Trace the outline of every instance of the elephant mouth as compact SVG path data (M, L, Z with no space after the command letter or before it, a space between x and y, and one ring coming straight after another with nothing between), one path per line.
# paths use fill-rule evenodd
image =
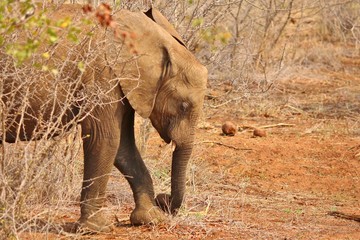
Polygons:
M168 144L172 141L171 133L174 128L174 127L170 119L163 117L160 119L159 120L150 116L150 119L154 128L155 128L162 139Z
M167 133L161 132L163 133L160 133L161 138L168 144L172 141L172 140Z
M170 120L165 121L167 122L163 122L163 128L159 131L158 131L161 138L168 144L172 141L171 134L172 129L173 131L173 126Z

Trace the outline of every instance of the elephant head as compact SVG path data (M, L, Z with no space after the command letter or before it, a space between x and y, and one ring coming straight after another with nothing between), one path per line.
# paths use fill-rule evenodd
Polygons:
M194 133L197 120L202 109L207 80L207 69L197 61L195 57L189 52L180 36L166 19L157 11L153 9L146 13L147 17L141 13L126 12L118 15L117 21L121 23L120 28L124 37L124 45L136 51L136 63L128 63L126 67L122 66L122 71L131 72L123 69L130 68L138 68L138 76L133 76L129 78L121 78L120 84L125 95L134 109L144 118L150 118L151 122L162 138L167 143L173 142L176 147L172 159L171 187L170 208L172 213L176 213L183 200L186 180L186 167L192 151L194 138Z

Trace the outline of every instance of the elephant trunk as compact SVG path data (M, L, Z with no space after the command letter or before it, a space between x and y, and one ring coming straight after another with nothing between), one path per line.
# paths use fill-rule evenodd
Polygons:
M191 155L193 147L193 139L187 143L180 146L177 145L173 154L172 162L171 181L171 213L176 214L181 205L183 201L185 191L186 179L186 171L187 165Z

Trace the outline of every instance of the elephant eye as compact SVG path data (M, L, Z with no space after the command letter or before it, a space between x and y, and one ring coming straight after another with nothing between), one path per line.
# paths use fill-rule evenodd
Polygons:
M190 106L190 104L186 102L182 102L180 105L180 108L181 112L187 112Z

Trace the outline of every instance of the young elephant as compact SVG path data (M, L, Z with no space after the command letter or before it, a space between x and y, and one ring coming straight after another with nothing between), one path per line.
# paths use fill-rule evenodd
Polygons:
M92 93L101 104L93 107L81 121L84 153L84 175L81 196L81 216L79 222L80 226L95 231L110 231L110 225L103 215L101 209L104 205L106 187L111 169L115 165L127 179L133 192L135 208L129 217L133 225L156 223L164 220L164 212L160 209L168 209L175 215L183 202L186 178L186 168L193 148L194 132L197 120L202 108L207 79L207 71L186 48L180 36L160 12L153 8L145 13L120 10L111 17L117 26L105 30L99 26L95 27L91 38L87 39L76 52L76 57L88 57L95 47L100 54L89 64L82 69L68 67L66 78L70 81L81 76L81 84L73 86L75 90L71 94L85 96L67 108L68 113L60 120L64 125L77 116L79 110L87 101L87 95ZM162 198L157 206L151 177L135 145L134 130L134 111L144 118L149 118L163 140L167 143L173 142L176 146L172 158L171 181L171 195L167 196L169 207L160 205L165 204ZM42 111L44 115L41 120L45 122L51 122L59 109L53 105L61 106L69 91L60 89L56 97L50 89L46 88L55 78L47 76L32 85L30 91L37 89L37 94L30 95L28 111L23 121L15 117L6 133L6 141L13 142L17 139L25 140L34 139L34 133L39 123L36 113ZM73 5L64 5L51 16L55 19L65 15L75 20L81 14L81 8ZM70 43L64 40L64 43L59 43L52 53L52 64L71 58L66 50ZM6 93L16 84L11 78L2 79L4 84L3 102L9 104ZM95 89L101 89L103 94L94 94Z

